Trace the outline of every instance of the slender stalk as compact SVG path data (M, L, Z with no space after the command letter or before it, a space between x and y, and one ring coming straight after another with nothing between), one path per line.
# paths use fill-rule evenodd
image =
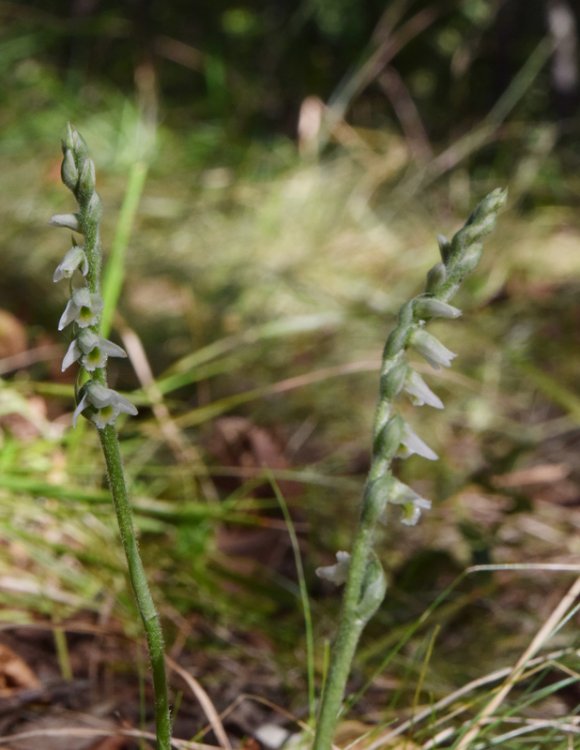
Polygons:
M350 555L342 552L337 554L337 564L317 571L320 576L339 584L346 580L337 634L331 654L329 673L324 687L316 729L313 750L330 750L357 644L364 627L380 606L386 593L386 584L382 568L373 550L375 529L378 521L384 514L388 505L398 505L402 510L402 522L406 525L416 524L422 511L430 508L430 503L394 477L390 468L394 456L406 457L414 453L432 461L438 457L414 432L395 410L395 401L402 392L407 392L414 404L443 408L443 404L406 360L406 349L412 346L434 367L449 366L455 355L425 329L426 323L434 317L456 319L462 311L448 304L465 277L477 266L482 250L482 238L493 229L497 213L506 200L506 191L495 190L477 206L462 229L449 241L443 237L439 238L441 260L429 271L425 292L404 304L399 313L398 323L385 343L380 376L379 398L373 431L372 459L363 497L361 512Z
M330 660L330 666L321 702L313 750L322 750L331 746L347 682L357 645L365 623L357 618L357 604L360 598L363 579L372 543L373 525L369 518L365 520L363 512L358 526L351 553L349 576L344 592L338 629Z
M129 576L147 641L155 695L155 715L157 738L158 750L169 750L171 743L171 726L164 656L164 641L159 616L156 610L140 555L127 488L117 434L113 426L109 425L98 432L106 464L108 479L120 533L121 540L127 561Z
M132 587L146 636L152 673L155 697L155 714L158 750L171 750L171 725L161 625L151 594L139 552L117 434L113 424L120 413L136 414L137 410L128 400L107 386L107 357L127 357L124 349L102 337L103 303L101 296L101 276L102 256L100 233L101 202L95 187L95 169L86 144L76 129L68 125L62 144L63 158L61 169L62 180L75 196L79 210L74 214L57 215L50 220L53 225L68 228L84 237L83 246L75 241L56 270L52 280L69 279L71 297L59 321L59 331L70 326L73 332L72 340L63 361L62 370L66 369L74 362L80 362L77 401L73 423L81 413L96 425L105 459L110 488ZM116 304L122 281L122 265L126 236L121 235L115 255L115 266L109 277L108 298L110 307ZM128 231L145 178L146 168L140 167L133 172L137 176L132 182L134 200L125 206L123 227ZM81 286L73 286L73 277L84 276ZM109 310L105 322L108 330L113 310Z

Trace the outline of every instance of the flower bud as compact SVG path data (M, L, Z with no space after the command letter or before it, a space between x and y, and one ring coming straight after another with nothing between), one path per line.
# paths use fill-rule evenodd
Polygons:
M478 264L480 260L483 248L482 244L478 242L473 244L469 248L459 259L456 267L459 273L464 276L472 272Z
M85 210L85 214L88 220L92 222L96 223L100 220L102 213L102 208L101 201L99 195L94 191L90 197L90 198Z
M62 181L71 191L75 191L79 177L78 169L77 169L72 151L66 149L61 166L61 177Z
M81 200L88 200L95 191L95 171L94 162L90 159L87 158L84 162L79 175L77 190L77 197Z
M82 164L87 157L89 152L88 147L84 139L80 134L77 129L73 127L72 130L72 140L73 144L72 149L73 149L77 165L82 166Z
M368 562L364 574L362 585L361 596L357 605L356 616L358 621L357 625L362 628L374 615L379 608L384 599L387 588L387 583L383 568L375 553L373 553Z
M67 150L73 151L75 144L73 134L73 128L69 122L67 122L64 135L61 141L61 145L62 149L64 155Z
M438 290L445 282L447 278L447 272L444 263L438 263L432 268L430 270L427 275L426 292L429 294L436 294Z
M80 224L78 214L59 214L51 217L49 223L53 226L67 228L79 233L82 233L82 229Z
M462 313L460 309L438 299L433 297L420 297L415 300L414 310L417 316L423 319L436 318L434 317L453 319L460 317Z
M452 246L449 240L444 236L444 235L440 234L437 236L437 240L441 256L444 263L447 263L449 257L452 249Z
M375 438L373 448L374 455L378 456L382 459L390 459L395 456L400 447L403 435L404 427L404 420L398 415L392 416Z
M400 361L392 366L386 373L381 376L380 385L380 397L384 399L394 400L404 387L409 369L409 367L404 361Z

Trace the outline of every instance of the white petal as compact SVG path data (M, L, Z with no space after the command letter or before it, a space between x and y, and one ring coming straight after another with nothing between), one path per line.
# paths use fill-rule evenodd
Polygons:
M410 342L423 357L436 369L442 366L446 367L450 367L452 360L456 357L455 353L448 349L436 338L422 328L417 328L411 335Z
M52 216L49 223L53 226L67 228L72 230L76 232L81 232L81 229L77 214L60 214Z
M456 319L462 315L462 310L447 303L432 297L421 297L415 301L414 309L417 315L424 318L433 318L435 317L451 319Z
M91 415L91 419L98 429L105 429L103 428L114 423L118 415L118 411L111 407L105 407L104 409L100 409Z
M115 357L126 358L127 355L124 349L120 346L108 340L100 338L100 346L103 351L107 355L111 357Z
M78 314L78 308L74 301L74 296L73 299L69 300L61 317L58 324L58 330L61 331L67 326L75 320Z
M409 424L405 424L404 432L402 440L402 444L406 450L406 456L417 454L429 460L438 460L438 455L410 428Z
M315 572L318 577L331 582L338 586L342 584L347 580L350 563L350 553L343 551L338 551L336 554L336 564L329 566L318 567Z
M87 407L89 405L87 393L85 392L82 397L75 410L73 414L73 427L76 426L77 419L81 414Z
M134 416L138 414L137 408L126 398L115 392L116 397L114 406L118 411Z
M78 338L79 346L83 354L87 354L91 351L98 346L101 339L97 334L90 330L86 328L79 332Z
M406 380L404 388L411 398L413 404L419 406L428 405L434 408L443 409L444 405L440 398L432 391L420 375L416 371L411 370Z
M99 383L91 382L87 387L87 392L90 403L97 409L101 409L110 406L115 407L115 397L119 395L115 391L104 386Z
M73 339L69 346L67 351L63 359L61 370L63 372L71 365L79 359L81 355L81 352L76 339Z

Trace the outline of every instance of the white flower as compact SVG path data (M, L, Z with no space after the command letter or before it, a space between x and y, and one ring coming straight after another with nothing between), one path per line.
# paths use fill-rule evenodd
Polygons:
M405 380L404 389L409 395L413 404L417 406L429 405L434 408L440 409L444 408L443 402L439 398L429 387L420 375L415 370L410 369Z
M121 347L114 343L99 336L89 329L84 327L79 333L78 337L72 341L67 351L63 360L62 367L63 372L72 364L80 359L83 367L89 372L93 372L96 369L104 367L109 356L114 357L127 357L126 353Z
M98 322L103 306L102 300L98 294L91 294L86 286L73 291L70 299L59 321L58 330L62 330L71 323L75 322L81 329L89 326L94 325Z
M423 510L429 510L432 502L422 497L411 488L393 477L390 478L389 498L389 502L398 505L402 506L402 513L401 522L405 525L416 525Z
M81 246L73 245L66 254L61 262L57 267L53 276L53 282L57 282L65 278L70 278L73 274L75 270L79 269L84 277L88 272L88 261L85 252Z
M334 565L321 567L317 568L315 572L318 577L331 582L337 586L341 585L346 582L350 565L350 554L345 551L338 551L336 554L336 558L337 562Z
M98 429L102 429L106 426L114 423L120 413L126 413L134 416L138 413L136 408L130 401L113 390L95 382L90 382L85 386L83 395L77 406L73 415L73 425L75 425L79 415L89 408L93 409L88 417L94 422Z
M407 423L405 423L401 440L402 446L403 446L402 457L406 458L414 454L421 456L429 460L437 460L438 456L411 428Z
M457 355L448 349L435 337L422 328L416 328L411 335L410 339L410 343L435 369L439 369L441 366L450 367L452 361Z
M79 219L77 214L60 214L52 216L49 223L53 226L67 228L77 232L82 233Z

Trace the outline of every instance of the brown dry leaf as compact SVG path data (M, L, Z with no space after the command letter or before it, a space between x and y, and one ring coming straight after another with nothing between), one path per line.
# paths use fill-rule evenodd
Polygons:
M4 358L19 354L25 350L27 346L27 336L25 327L14 315L5 310L0 309L0 358Z
M103 735L114 736L118 728L114 721L78 712L63 710L55 710L42 717L19 723L14 730L14 739L7 737L2 739L10 741L12 750L38 750L39 746L44 750L95 750L95 743L102 743Z
M40 687L40 682L27 664L15 653L11 649L0 643L0 696L8 696L18 690L25 689L35 689Z
M502 488L516 488L531 485L551 484L566 479L571 471L571 467L564 463L558 464L541 464L517 470L498 476L493 477L493 482L495 486Z

